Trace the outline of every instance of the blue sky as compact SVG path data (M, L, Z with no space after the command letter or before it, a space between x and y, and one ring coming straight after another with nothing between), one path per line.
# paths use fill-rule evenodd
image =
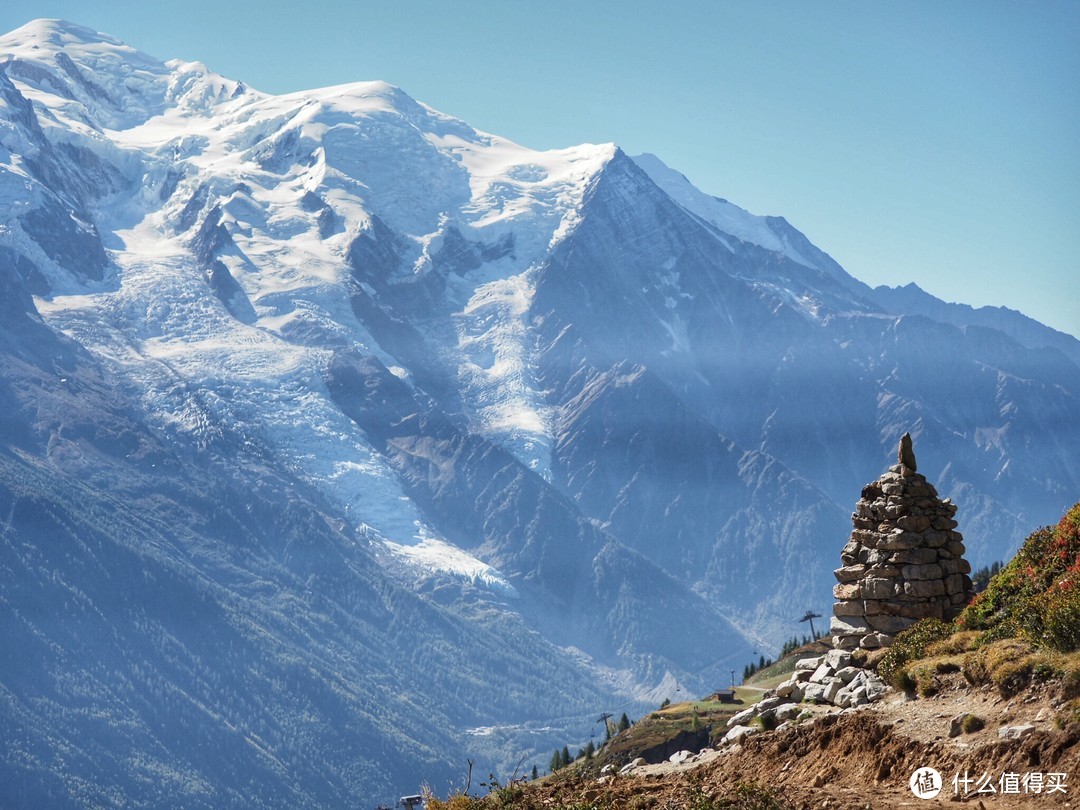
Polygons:
M536 149L613 140L631 154L650 150L706 190L757 213L783 215L854 275L872 285L914 282L945 300L1008 306L1080 336L1080 2L684 2L675 4L556 0L324 2L316 4L190 0L168 4L107 0L7 0L0 9L0 29L7 31L35 17L61 17L106 31L157 57L201 60L215 71L273 93L360 80L385 79L426 104Z

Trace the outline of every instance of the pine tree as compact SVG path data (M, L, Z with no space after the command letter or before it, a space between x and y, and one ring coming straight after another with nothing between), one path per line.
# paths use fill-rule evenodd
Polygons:
M621 732L627 730L630 726L630 722L626 713L624 712L621 716L618 723L618 731Z
M595 753L595 746L591 738L589 742L588 742L584 751L584 758L589 759L593 757Z
M534 781L538 779L538 769L535 763L532 767L531 776L531 780Z
M569 752L568 748L565 744L561 752L561 767L565 767L572 763Z
M557 772L562 766L561 756L559 751L557 749L553 754L550 763L549 769L551 773Z

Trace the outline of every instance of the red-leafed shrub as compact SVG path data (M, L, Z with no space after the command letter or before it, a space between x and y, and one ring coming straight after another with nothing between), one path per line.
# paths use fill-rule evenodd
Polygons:
M965 629L984 631L983 641L1016 636L1065 652L1080 650L1080 502L1066 513L1057 526L1040 529L1031 535L1017 554L973 601L956 621Z

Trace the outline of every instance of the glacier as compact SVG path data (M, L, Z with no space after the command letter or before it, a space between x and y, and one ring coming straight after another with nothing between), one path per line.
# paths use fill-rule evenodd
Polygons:
M1080 341L1006 310L963 308L912 289L870 289L782 218L758 216L703 192L653 154L630 157L613 143L534 151L430 108L386 82L358 82L275 97L189 61L155 59L110 36L64 21L38 20L0 38L0 412L0 500L5 638L35 654L0 668L0 722L17 744L1 762L12 803L62 794L74 805L115 801L150 807L182 797L185 806L335 806L448 784L470 756L498 771L588 737L592 715L613 704L648 709L678 685L707 694L757 650L778 648L807 607L825 610L851 504L907 431L918 441L920 466L954 502L975 565L1006 556L1033 527L1060 514L1080 489ZM64 621L73 614L99 645L75 643ZM79 754L66 766L44 753L66 746ZM187 750L202 735L216 756Z

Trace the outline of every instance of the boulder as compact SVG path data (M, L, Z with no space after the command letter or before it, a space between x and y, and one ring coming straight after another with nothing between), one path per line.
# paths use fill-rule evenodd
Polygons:
M817 657L798 659L795 666L795 671L807 670L811 671L816 670L823 660L823 656L819 656Z
M758 733L760 729L753 727L742 725L736 725L727 732L721 742L722 745L727 744L736 743L748 736Z
M1034 732L1036 727L1032 724L1024 724L1020 725L999 727L998 734L999 738L1004 739L1022 739Z
M729 728L749 722L752 718L756 716L758 710L755 706L738 713L729 719L727 725Z

